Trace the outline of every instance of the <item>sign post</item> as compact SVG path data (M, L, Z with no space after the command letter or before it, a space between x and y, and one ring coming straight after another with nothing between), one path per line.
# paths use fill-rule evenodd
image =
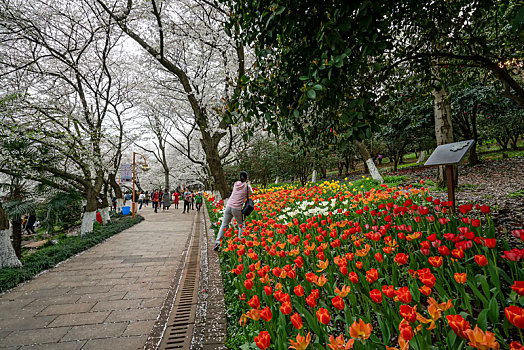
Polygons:
M433 166L446 165L446 179L448 195L448 199L452 204L451 209L452 213L455 213L455 185L453 177L453 166L461 162L468 151L474 143L474 140L463 141L454 143L446 144L438 146L425 163L424 166Z

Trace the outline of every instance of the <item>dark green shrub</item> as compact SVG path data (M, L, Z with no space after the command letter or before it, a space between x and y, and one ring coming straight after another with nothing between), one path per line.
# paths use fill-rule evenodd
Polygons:
M64 192L57 193L44 203L37 211L37 218L46 231L51 232L55 232L55 226L64 229L68 228L76 224L81 218L83 208L82 207L82 196L79 192L72 191L68 193Z

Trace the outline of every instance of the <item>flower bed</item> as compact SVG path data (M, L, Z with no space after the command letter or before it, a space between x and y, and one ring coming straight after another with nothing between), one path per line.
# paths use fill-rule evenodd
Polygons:
M222 244L221 260L225 286L228 299L228 312L238 325L228 322L229 344L230 348L319 349L408 349L462 349L468 346L479 349L502 348L520 349L524 324L524 287L523 250L509 248L504 239L496 239L489 206L461 205L455 216L450 213L449 203L433 199L425 188L391 188L385 185L371 188L372 182L363 180L360 186L335 182L300 188L277 188L255 195L256 211L247 219L242 240L230 227ZM211 217L220 220L224 204L208 199L213 208ZM514 235L522 235L522 230L516 230Z

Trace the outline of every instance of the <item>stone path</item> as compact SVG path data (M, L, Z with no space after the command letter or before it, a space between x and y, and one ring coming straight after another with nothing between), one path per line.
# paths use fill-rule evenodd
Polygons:
M140 213L146 220L61 264L30 281L0 296L0 349L136 349L142 349L154 327L169 290L173 288L173 279L184 260L183 256L193 227L196 211L184 215L180 210L159 211L156 215L149 206ZM220 292L221 288L215 272L212 284Z

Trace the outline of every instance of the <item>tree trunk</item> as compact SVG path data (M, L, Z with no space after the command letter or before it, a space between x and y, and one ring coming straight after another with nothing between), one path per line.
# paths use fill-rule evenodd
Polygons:
M105 180L104 183L104 190L102 194L101 195L102 202L100 210L101 215L102 219L104 225L110 222L111 221L109 213L109 208L108 193L109 188L108 184Z
M115 197L117 198L117 206L116 211L117 213L121 212L121 208L123 205L123 194L120 187L116 181L116 174L109 174L108 179L110 184L112 188L115 193Z
M0 203L0 269L7 267L21 267L22 265L15 252L11 243L10 237L11 233L9 229L9 220Z
M81 236L87 235L93 231L93 225L96 218L96 212L98 208L97 194L93 187L89 187L87 191L87 199L86 208L83 217L81 226L81 230L80 232Z
M20 259L22 255L21 245L22 239L22 219L12 220L12 237L13 247L16 255L18 259Z
M441 84L434 88L432 92L434 99L434 108L435 130L436 142L437 146L454 142L453 135L453 130L451 118L451 106L449 96L445 87ZM440 187L444 187L446 183L446 171L445 166L438 166L437 185Z
M220 194L222 199L228 198L231 194L232 190L229 184L227 183L225 174L222 165L218 149L218 144L208 133L201 130L202 137L201 142L204 151L206 155L206 159L216 187Z
M358 150L364 160L367 167L372 178L378 182L383 183L384 181L371 157L371 156L364 143L365 142L360 142L354 139L353 143L354 145Z

